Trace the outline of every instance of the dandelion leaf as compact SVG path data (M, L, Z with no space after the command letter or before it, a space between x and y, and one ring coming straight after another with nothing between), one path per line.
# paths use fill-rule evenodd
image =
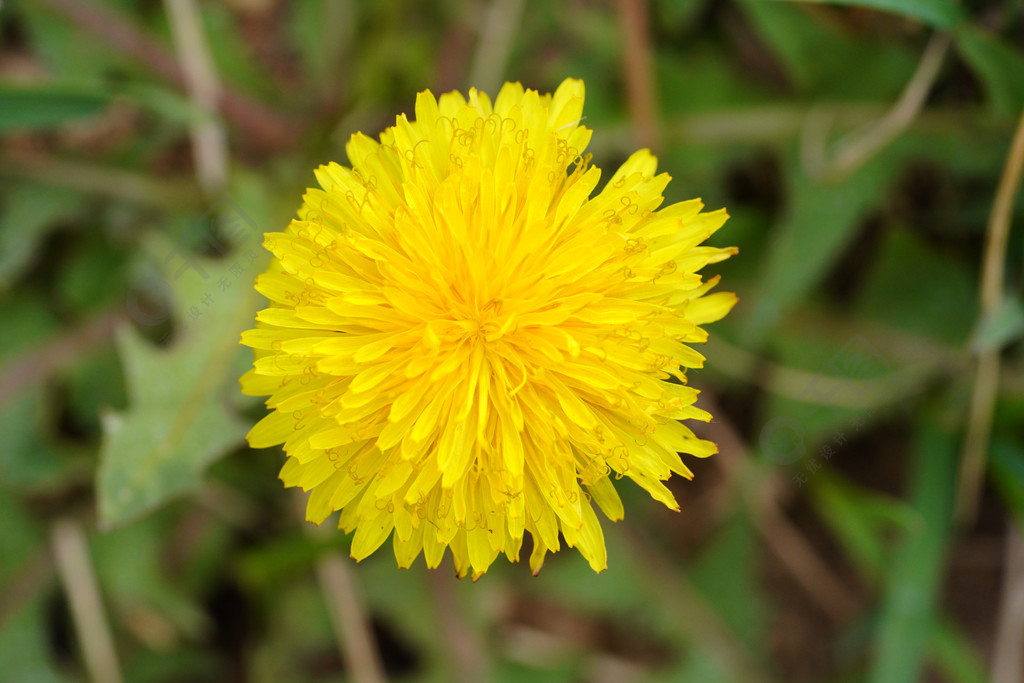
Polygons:
M176 323L174 339L165 349L154 345L128 325L119 332L118 343L129 395L129 408L123 412L107 412L103 417L104 433L97 487L100 520L106 527L119 525L196 486L205 468L242 441L247 424L233 412L231 397L236 390L233 365L241 349L236 342L255 312L258 298L251 285L256 270L263 265L254 228L251 237L222 259L201 259L160 240L151 249L164 266Z

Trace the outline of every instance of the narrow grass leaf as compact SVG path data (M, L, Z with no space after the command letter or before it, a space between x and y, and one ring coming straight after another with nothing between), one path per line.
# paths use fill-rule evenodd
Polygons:
M919 20L936 28L948 29L960 23L964 18L964 12L961 6L953 0L798 0L807 3L854 6L880 10L894 13Z
M910 489L910 502L920 516L920 526L906 535L896 552L891 565L885 568L885 596L875 638L875 657L867 679L873 683L893 683L918 680L929 652L929 638L937 617L936 602L951 530L957 459L957 441L925 423L918 428L913 447L913 471Z
M103 93L87 91L75 88L52 87L42 88L29 88L9 86L0 86L0 131L39 129L51 127L75 119L96 115L106 107L110 97Z
M990 108L995 114L1006 117L1016 117L1024 106L1024 52L999 37L974 26L965 26L955 32L955 42L962 56L984 88Z
M767 253L760 289L762 293L748 322L748 333L758 340L776 324L781 315L818 283L856 233L861 220L879 201L897 168L884 152L859 169L843 183L833 185L820 183L809 177L795 160L791 160L789 210L775 231L776 236Z

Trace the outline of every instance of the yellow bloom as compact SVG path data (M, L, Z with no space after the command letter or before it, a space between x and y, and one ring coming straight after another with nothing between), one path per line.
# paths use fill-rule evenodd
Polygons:
M284 444L283 483L310 491L306 518L318 524L341 509L339 528L354 533L351 553L360 561L391 536L399 566L409 567L422 550L428 567L436 567L449 546L459 575L484 573L500 552L516 562L527 530L533 539L532 570L539 571L546 553L560 549L560 536L598 571L606 567L606 548L593 503L611 520L622 519L624 509L611 479L629 478L670 508L679 509L664 481L674 472L692 478L678 452L704 457L718 451L713 443L697 439L679 420L711 418L694 405L697 391L686 386L683 368L700 367L704 358L686 344L707 340L699 325L722 318L736 301L732 293L707 294L718 278L703 281L696 271L737 251L699 245L728 218L724 210L702 214L699 199L658 209L669 175L655 175L656 160L646 149L633 154L594 197L601 173L583 154L592 132L580 125L585 85L569 78L551 96L506 83L493 103L481 92L417 95L414 122L402 115L376 141L357 133L346 146L352 169L332 163L315 171L321 189L308 189L298 216L284 232L267 233L264 245L276 257L255 288L271 301L241 342L255 349L255 366L240 380L246 394L267 395L270 412L247 436L253 448Z

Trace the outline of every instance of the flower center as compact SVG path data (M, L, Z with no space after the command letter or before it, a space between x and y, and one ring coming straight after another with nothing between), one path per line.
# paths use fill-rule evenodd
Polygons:
M500 316L501 303L492 301L475 311L468 312L453 322L458 329L458 337L474 344L487 344L498 340L513 328L511 315Z

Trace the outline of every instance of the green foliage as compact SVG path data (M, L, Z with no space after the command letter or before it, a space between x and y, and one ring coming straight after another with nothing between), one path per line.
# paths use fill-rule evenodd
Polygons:
M939 253L915 234L896 228L888 232L857 299L857 312L867 319L883 323L893 328L956 345L961 344L966 340L976 314L977 306L971 278L963 267L948 255Z
M1024 523L1024 449L1015 443L1004 438L997 438L992 445L991 458L990 464L992 477L1008 507L1012 512L1018 525Z
M944 620L932 622L930 635L931 647L938 667L950 680L959 683L981 683L987 679L981 657L975 652L957 627Z
M124 413L109 412L103 418L105 439L98 476L99 513L104 525L117 525L197 485L206 466L238 444L248 428L228 409L227 392L234 390L234 382L222 375L220 369L230 365L232 357L239 352L236 339L249 325L255 309L256 295L246 284L256 273L251 263L245 271L249 277L236 277L229 270L238 261L197 259L190 269L181 264L195 256L158 241L153 250L171 255L165 277L170 281L179 333L167 349L157 349L131 329L122 330L118 342L127 380L130 408ZM221 281L231 285L221 290Z
M6 436L4 446L0 451L0 486L6 489L43 484L60 476L65 468L62 458L51 434L53 418L45 388L37 385L25 388L0 406L0 428ZM25 292L20 299L0 304L0 312L5 322L5 335L0 336L0 359L10 368L19 356L35 345L41 343L57 329L57 322L39 298L31 292Z
M909 532L915 530L915 525L919 520L912 508L901 502L860 488L842 478L825 474L815 479L812 490L814 502L823 521L829 525L835 536L858 567L862 575L880 579L881 572L885 569L888 551L886 541L891 531Z
M26 681L42 683L60 683L66 679L60 675L49 654L46 641L45 620L45 606L41 601L35 600L24 606L15 614L9 616L8 621L0 632L0 655L5 663L0 675L0 680L4 683L20 683Z
M893 175L894 167L886 157L877 157L858 170L845 182L829 184L811 179L803 168L796 167L789 175L791 184L788 201L788 209L764 260L764 272L761 279L763 290L750 319L750 333L758 338L777 324L781 314L816 284L852 238L866 212L875 209Z
M766 611L765 596L759 592L755 572L756 534L750 520L744 517L737 517L726 526L701 554L692 570L694 584L717 610L727 625L756 652L762 651L765 645L766 631Z
M82 209L82 196L66 189L32 183L18 183L9 185L0 206L0 292L8 288L12 282L28 268L41 245L47 231L52 229L63 219L68 218ZM0 112L5 111L0 101Z
M5 14L10 3L10 11L23 22L22 27L27 33L34 53L51 73L58 74L67 83L95 83L110 69L132 69L134 62L129 59L123 59L103 41L82 31L73 24L58 17L43 3L37 3L30 0L16 0L5 4Z
M956 442L948 435L924 423L919 427L914 446L914 469L909 499L919 516L918 522L900 545L887 573L884 601L876 634L875 658L869 680L880 683L916 680L923 666L927 650L930 625L935 617L937 594L943 574L944 559L952 525L957 448Z
M857 6L878 9L887 11L921 20L937 28L946 29L952 28L961 22L964 18L964 13L961 5L953 0L798 0L802 2L813 2L828 4Z
M92 545L98 578L105 585L116 585L118 589L113 608L123 614L147 613L163 621L168 631L192 639L199 638L209 631L210 625L196 603L178 587L169 582L159 556L161 539L172 529L168 515L156 515L95 538Z
M19 595L6 606L4 623L0 623L0 659L5 663L0 669L0 681L12 683L23 681L38 681L46 683L62 680L49 656L46 639L45 604L38 590L26 592L23 587ZM26 570L31 571L31 567L27 567L43 550L39 524L6 492L0 492L0 518L4 519L0 527L0 585L14 586L17 579L24 579Z
M1017 116L1024 107L1024 54L1018 48L996 36L975 27L965 26L956 32L955 36L958 47L966 61L974 71L984 87L992 112L1000 116L1009 117Z
M1001 348L1005 345L1018 339L1024 331L1024 309L1019 298L1014 297L1005 299L999 307L992 314L982 318L971 340L971 348L978 353L982 353Z
M102 111L108 103L108 98L102 94L78 89L53 87L45 89L30 89L10 87L0 87L0 132L12 129L46 128L66 121L95 115Z
M834 98L846 100L859 100L895 96L912 73L914 60L901 45L884 42L873 42L864 35L847 31L839 22L822 24L797 4L744 0L743 8L764 39L771 47L793 85L815 98ZM850 69L851 59L857 63L858 68Z

